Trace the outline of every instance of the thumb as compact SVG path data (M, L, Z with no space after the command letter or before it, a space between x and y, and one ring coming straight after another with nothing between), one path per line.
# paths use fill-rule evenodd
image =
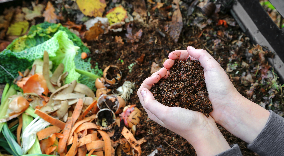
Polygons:
M169 107L166 106L162 104L156 100L155 99L153 95L148 89L144 88L143 88L140 92L143 99L142 106L149 111L154 115L161 121L164 122L166 118L167 110L168 112ZM153 120L155 121L154 118ZM157 120L156 122L158 122Z

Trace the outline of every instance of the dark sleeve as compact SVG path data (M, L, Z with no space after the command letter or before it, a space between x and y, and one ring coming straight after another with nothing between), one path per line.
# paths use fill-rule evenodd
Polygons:
M215 156L242 156L242 154L238 145L237 144L233 144L235 145L231 146L231 148Z
M262 156L277 156L284 155L284 120L283 118L272 111L270 111L270 115L268 120L264 128L261 132L252 143L248 145L248 148L253 151Z

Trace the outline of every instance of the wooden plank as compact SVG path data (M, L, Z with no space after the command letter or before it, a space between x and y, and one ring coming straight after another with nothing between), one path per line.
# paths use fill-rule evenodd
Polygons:
M282 37L283 39L283 32L275 25L271 19L263 9L257 1L257 3L253 0L255 2L254 5L258 4L260 6L255 8L254 8L251 3L243 3L243 4L239 2L245 0L237 0L236 4L235 4L231 10L231 13L238 23L242 29L251 39L254 43L264 46L268 47L270 51L274 52L275 54L275 58L271 59L270 57L268 60L270 63L275 69L280 79L279 79L283 84L284 80L284 74L283 51L279 45L284 45L281 40ZM251 6L253 11L247 11L247 9ZM275 42L278 44L271 44L271 42ZM259 23L258 21L262 22L264 23ZM263 30L265 28L268 30ZM269 37L269 32L271 33ZM247 5L247 8L244 6ZM263 11L263 13L259 12ZM272 26L272 28L268 27ZM280 39L280 41L278 40L276 39ZM255 9L260 9L258 10ZM257 14L260 13L259 15ZM251 14L256 14L254 15Z
M269 0L271 3L276 9L279 13L279 15L280 13L283 18L284 16L284 1L282 0Z
M272 20L265 11L260 4L258 0L237 0L251 19L256 26L258 30L263 35L279 56L282 60L283 62L284 58L283 46L284 44L284 34L279 28Z

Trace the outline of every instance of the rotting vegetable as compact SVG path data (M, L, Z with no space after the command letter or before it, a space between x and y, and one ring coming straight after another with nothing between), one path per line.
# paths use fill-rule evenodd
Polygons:
M100 79L101 88L97 90L96 94L86 85L79 83L75 80L62 86L58 87L58 81L62 81L60 75L63 74L64 63L60 64L55 71L55 76L49 71L51 58L46 50L43 56L43 61L39 60L33 66L32 70L25 70L24 74L21 73L17 81L18 86L22 88L24 93L16 93L14 87L7 86L4 91L2 100L5 104L0 106L4 108L6 114L10 112L12 108L16 108L12 102L7 99L20 98L21 103L25 104L16 111L18 117L20 114L22 119L17 129L17 137L8 140L11 144L10 148L18 148L20 143L23 148L14 149L14 155L30 154L67 155L86 154L111 155L115 155L115 149L122 141L116 140L115 144L112 138L116 132L116 126L123 128L124 124L120 124L119 119L119 115L125 107L126 103L125 99L115 94L106 95L116 90L114 84L104 86L104 78ZM129 122L128 126L133 134L129 136L121 137L122 140L132 139L135 135L136 131L136 125L140 120L140 112L136 107L132 106L130 111L124 113L125 121ZM116 83L122 78L119 70L116 66L109 74L114 74ZM141 141L134 146L129 146L133 153L140 155L140 145ZM10 134L6 128L6 116L0 116L4 123L0 123L0 126L4 125L7 138ZM124 86L121 92L126 92L130 95L129 88ZM104 95L99 93L102 88L104 90ZM126 84L132 84L130 81Z
M49 54L50 59L56 67L62 63L65 65L64 72L68 71L69 75L66 79L66 83L69 83L74 80L78 80L79 82L88 86L91 90L95 90L95 86L94 81L98 78L102 76L102 71L96 65L93 69L90 63L90 59L84 61L81 57L82 52L90 53L89 49L84 45L79 37L78 37L68 29L64 27L60 24L56 24L45 22L31 27L29 33L26 35L18 38L13 41L5 50L0 53L0 57L1 61L0 66L0 83L10 83L19 75L17 71L24 71L32 66L34 60L43 58L43 53L46 49ZM64 53L57 49L63 49ZM64 54L65 53L68 54L66 58ZM17 65L21 63L21 66ZM17 62L18 64L13 63Z

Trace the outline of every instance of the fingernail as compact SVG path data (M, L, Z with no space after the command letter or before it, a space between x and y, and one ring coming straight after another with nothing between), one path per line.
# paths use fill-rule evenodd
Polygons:
M146 96L146 91L145 90L141 90L140 92L143 98L147 97Z

